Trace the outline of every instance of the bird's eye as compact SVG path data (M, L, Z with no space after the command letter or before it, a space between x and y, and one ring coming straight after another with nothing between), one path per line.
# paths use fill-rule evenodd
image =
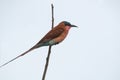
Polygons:
M71 26L71 24L69 22L65 21L63 21L66 27L67 26Z

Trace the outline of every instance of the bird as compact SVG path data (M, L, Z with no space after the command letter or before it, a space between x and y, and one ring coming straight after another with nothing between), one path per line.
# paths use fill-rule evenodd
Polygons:
M1 67L2 67L13 61L22 56L23 56L29 52L35 49L45 46L50 46L58 44L64 40L68 34L69 31L71 27L76 27L78 26L74 25L67 21L63 21L61 22L46 34L40 41L31 48L26 51L18 56L14 58L0 66Z

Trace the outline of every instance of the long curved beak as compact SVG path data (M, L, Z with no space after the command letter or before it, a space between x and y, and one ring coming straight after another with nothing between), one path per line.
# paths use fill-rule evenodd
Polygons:
M73 25L70 26L73 27L77 27L79 26Z

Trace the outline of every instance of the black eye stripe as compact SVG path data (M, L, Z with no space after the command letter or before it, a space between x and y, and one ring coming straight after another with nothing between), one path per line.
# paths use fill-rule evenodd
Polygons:
M67 26L71 26L71 24L69 22L65 21L63 21L66 27Z

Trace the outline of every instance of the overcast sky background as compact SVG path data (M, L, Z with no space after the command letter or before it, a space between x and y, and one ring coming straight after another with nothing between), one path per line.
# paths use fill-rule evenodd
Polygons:
M70 22L80 27L78 28L72 28L69 33L68 37L60 44L52 47L52 52L49 66L46 78L46 80L120 80L120 0L54 0L55 26L60 22L65 20ZM51 28L51 0L0 0L0 65L10 60L23 52L27 50L39 41ZM5 66L0 69L0 80L41 80L42 75L44 66L46 59L48 47L44 47L35 50L24 56Z

